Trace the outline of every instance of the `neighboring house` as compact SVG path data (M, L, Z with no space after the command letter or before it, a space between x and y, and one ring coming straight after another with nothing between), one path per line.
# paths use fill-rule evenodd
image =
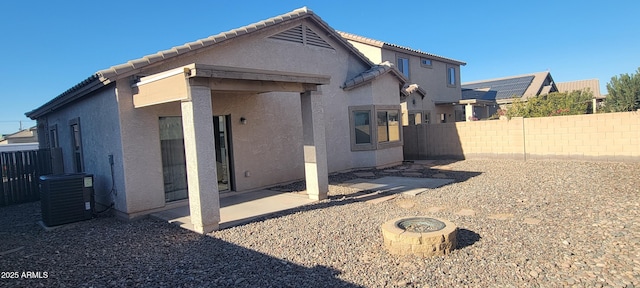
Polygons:
M466 120L475 119L486 119L496 113L498 109L505 109L516 99L520 99L524 100L553 92L558 92L558 89L549 71L535 73L485 80L462 83L462 99L459 104L466 105L465 114Z
M417 92L412 95L402 97L403 125L408 125L424 123L440 123L460 121L464 121L461 108L456 104L461 100L460 67L466 63L413 49L344 32L338 32L347 40L374 63L381 63L387 61L394 64L409 82L416 84L407 88Z
M14 133L10 134L3 135L0 138L0 152L8 152L23 151L38 150L39 146L37 129L35 126L28 129L24 129Z
M587 80L581 80L566 82L562 82L556 83L557 89L558 87L558 92L569 93L575 91L590 91L593 95L592 112L596 113L597 109L602 106L603 102L606 96L600 94L600 85L598 79L589 79Z
M41 147L62 149L64 172L84 172L93 174L97 203L106 206L113 204L118 217L130 218L189 204L193 228L201 233L217 229L220 217L219 196L220 191L249 191L306 178L307 191L311 199L325 199L328 191L328 173L356 168L389 166L403 162L403 137L400 125L401 98L421 98L424 94L404 76L391 63L380 61L373 63L312 11L302 8L285 14L101 70L26 115L37 120ZM459 62L433 57L434 66L455 68L450 90L441 93L459 98Z
M35 126L28 129L24 129L17 132L11 134L3 135L3 137L0 137L0 145L15 144L34 143L38 143L38 136L37 129Z

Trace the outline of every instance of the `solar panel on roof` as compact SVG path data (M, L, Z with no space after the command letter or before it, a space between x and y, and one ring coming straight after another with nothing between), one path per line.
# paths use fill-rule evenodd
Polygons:
M506 99L514 97L522 97L534 78L532 74L530 76L525 76L514 78L489 81L463 85L462 88L467 89L474 89L489 88L490 91L495 93L485 93L481 99L490 100Z

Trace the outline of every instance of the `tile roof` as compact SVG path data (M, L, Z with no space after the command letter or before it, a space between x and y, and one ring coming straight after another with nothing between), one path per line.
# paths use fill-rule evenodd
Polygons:
M342 88L348 90L358 87L364 84L369 82L378 77L392 71L397 71L393 69L393 64L388 61L382 63L374 66L368 70L365 71L346 81L345 82ZM406 77L404 80L406 83Z
M283 22L308 17L314 20L318 25L322 26L330 33L334 34L336 41L341 42L346 48L352 52L362 61L371 67L375 66L371 61L345 39L339 36L337 32L312 11L305 6L287 13L261 21L214 35L206 38L191 42L133 60L98 71L81 82L39 107L24 114L28 117L34 119L77 99L82 97L88 93L106 85L121 77L135 73L136 70L161 61L167 59L232 39L259 30L279 24Z
M422 97L426 96L426 90L425 90L417 84L413 83L414 84L407 84L409 83L405 84L401 90L402 93L406 96L407 96L413 93L417 92L422 95Z
M202 39L191 42L149 55L119 65L113 66L107 69L101 70L96 73L100 78L112 78L116 76L154 63L166 59L170 58L232 39L242 35L247 34L262 29L273 26L282 22L308 16L315 15L308 7L303 7L284 14L224 32ZM328 24L316 16L316 20L328 28Z
M426 96L426 91L417 84L410 84L404 75L397 70L391 62L386 61L375 66L365 71L346 81L345 82L342 87L345 90L350 90L363 85L370 82L379 77L387 73L391 73L400 80L403 85L401 92L406 96L416 92L420 93L423 97Z
M342 37L348 40L370 45L381 48L389 48L397 50L401 50L404 52L411 52L419 55L425 57L427 57L449 63L459 65L466 65L465 62L445 57L438 55L425 52L415 49L408 47L381 41L357 35L341 31L337 31Z

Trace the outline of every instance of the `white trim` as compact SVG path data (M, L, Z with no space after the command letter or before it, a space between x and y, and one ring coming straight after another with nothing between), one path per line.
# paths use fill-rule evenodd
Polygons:
M156 74L141 78L140 81L132 84L131 87L137 87L157 81L174 76L179 74L184 73L184 67L174 69L170 70Z
M29 143L22 143L4 144L0 144L0 152L6 152L25 151L38 150L39 148L39 143L37 142L31 142Z

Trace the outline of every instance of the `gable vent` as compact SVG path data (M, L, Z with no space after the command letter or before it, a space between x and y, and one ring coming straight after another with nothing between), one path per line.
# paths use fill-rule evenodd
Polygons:
M332 46L307 26L300 25L285 31L269 37L270 39L274 39L297 43L312 46L329 49L335 50Z
M312 30L310 28L306 27L305 26L306 38L306 44L309 45L323 48L332 49L334 48Z

